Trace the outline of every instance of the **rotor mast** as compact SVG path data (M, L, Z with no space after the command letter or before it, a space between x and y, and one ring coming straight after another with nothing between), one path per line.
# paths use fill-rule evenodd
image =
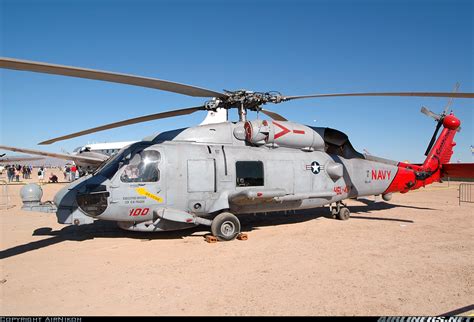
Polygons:
M239 121L242 122L246 122L247 119L246 118L247 112L246 107L245 107L243 102L240 102L239 109L238 107Z

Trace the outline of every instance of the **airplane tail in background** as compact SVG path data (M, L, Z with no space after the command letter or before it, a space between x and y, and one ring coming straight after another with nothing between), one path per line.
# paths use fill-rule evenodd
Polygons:
M450 164L443 164L441 169L442 177L457 178L468 178L473 179L474 177L474 163L452 163Z
M443 117L438 126L427 150L427 157L422 165L403 163L398 163L398 170L396 175L389 187L384 193L397 192L405 193L425 186L434 182L440 182L442 177L448 176L452 178L474 178L474 164L465 163L463 164L450 164L449 162L453 153L453 148L456 144L454 141L454 137L460 126L460 121L452 114ZM437 131L443 125L443 130L435 142Z

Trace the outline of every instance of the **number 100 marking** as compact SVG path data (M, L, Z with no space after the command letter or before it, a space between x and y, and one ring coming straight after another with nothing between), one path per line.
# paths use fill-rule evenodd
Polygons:
M129 213L129 216L144 216L148 214L149 210L149 208L132 208Z

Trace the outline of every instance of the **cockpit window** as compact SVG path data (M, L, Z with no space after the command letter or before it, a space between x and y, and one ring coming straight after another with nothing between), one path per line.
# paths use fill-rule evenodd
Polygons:
M124 166L124 163L128 164L128 160L132 157L131 156L139 153L148 147L153 144L150 142L144 142L140 141L123 148L116 154L112 156L98 167L94 173L94 175L99 174L109 179L111 179L122 166Z
M349 140L348 136L342 132L331 128L326 128L324 134L324 138L326 149L327 154L333 154L341 156L347 159L356 158L364 159L363 155L355 150Z
M129 155L131 158L123 160L124 162L124 169L120 177L122 182L155 182L159 181L160 173L158 168L158 164L161 158L160 152L153 150L149 150L147 151L142 151L139 153L133 155Z

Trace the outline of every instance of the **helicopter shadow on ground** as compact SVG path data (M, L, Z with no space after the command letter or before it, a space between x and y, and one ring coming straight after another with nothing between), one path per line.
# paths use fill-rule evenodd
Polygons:
M328 207L321 207L317 208L283 212L263 213L255 215L242 215L240 219L242 226L242 231L250 231L258 229L259 227L279 225L280 224L287 224L300 223L322 217L327 217L331 218ZM366 199L359 198L357 201L361 202L366 205L353 205L347 206L351 212L351 219L362 219L388 221L414 223L414 221L405 219L384 217L364 216L360 216L359 214L364 213L371 214L375 212L396 208L407 208L421 210L427 210L431 211L437 209L429 208L394 204L383 202L376 202Z
M33 232L32 236L49 236L51 237L16 246L0 251L0 259L4 259L57 244L66 241L73 241L80 242L90 240L97 238L128 238L139 239L143 241L174 239L182 239L186 237L200 238L204 240L205 235L209 234L208 228L203 226L199 226L188 229L155 233L126 231L119 228L115 222L103 221L97 220L90 224L78 226L70 225L58 230L54 230L49 227L38 228ZM283 224L293 224L300 223L323 217L329 217L329 211L327 207L321 207L312 209L249 214L239 216L242 227L242 232L247 232L260 229L259 227L273 226ZM426 208L393 204L382 202L375 202L365 199L357 199L367 205L353 206L348 206L352 213L351 219L360 219L393 221L414 223L412 220L393 218L353 215L363 213L371 213L399 207L406 208L424 210L436 210L431 208Z
M73 241L80 242L90 240L97 238L130 238L139 239L143 241L147 241L157 239L179 239L190 235L194 232L203 231L202 227L196 227L188 229L176 231L171 231L156 233L126 231L119 228L115 222L95 220L93 223L79 226L70 225L58 230L54 230L49 227L38 228L33 232L32 236L49 236L51 237L16 246L0 251L0 259L3 259L40 249L67 241Z
M358 198L357 201L362 203L366 205L354 206L347 206L351 211L351 219L362 219L375 220L396 221L401 222L414 223L414 221L410 220L394 218L381 217L363 216L354 215L354 214L365 213L370 213L373 211L386 210L394 208L406 208L420 210L425 210L432 211L437 209L432 208L411 206L401 205L388 203L380 201L378 202L364 198Z

